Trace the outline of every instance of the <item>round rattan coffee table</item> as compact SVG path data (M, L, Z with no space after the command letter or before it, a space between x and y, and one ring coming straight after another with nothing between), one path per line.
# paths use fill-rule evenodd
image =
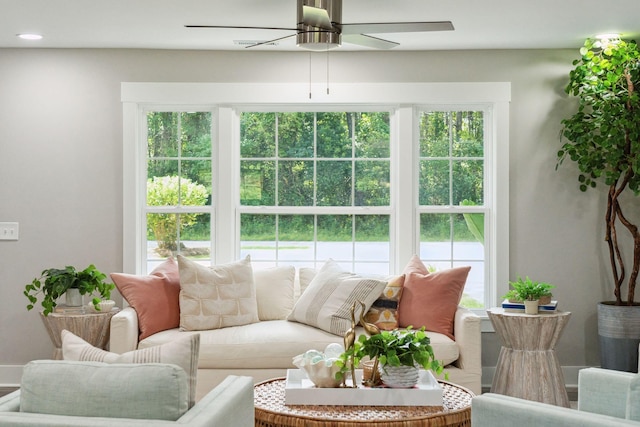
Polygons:
M255 385L254 391L255 413L255 427L317 427L321 426L342 427L361 427L368 425L391 427L412 427L471 426L471 400L474 395L469 389L444 381L439 381L443 388L443 406L322 406L300 405L285 405L285 378L276 378Z

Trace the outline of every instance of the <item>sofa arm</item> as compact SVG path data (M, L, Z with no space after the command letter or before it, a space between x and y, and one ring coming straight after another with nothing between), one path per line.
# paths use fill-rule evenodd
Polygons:
M627 401L629 393L629 386L637 374L598 368L586 368L579 371L578 388L578 409L587 412L613 416L620 418L626 418L627 406Z
M235 376L231 375L207 394L176 422L191 426L220 426L251 427L255 426L254 392L253 378L244 376Z
M120 354L137 349L139 333L138 319L136 311L131 307L126 307L117 313L111 318L110 329L110 343L109 347L110 351Z
M639 426L639 423L610 416L600 415L578 411L574 409L556 406L497 394L488 393L473 398L471 412L471 426L476 427L510 427L514 426L523 427L556 426L596 427L633 426Z
M482 353L481 348L481 318L469 310L459 306L455 314L454 323L454 336L459 348L459 359L453 364L464 371L482 373L481 357Z

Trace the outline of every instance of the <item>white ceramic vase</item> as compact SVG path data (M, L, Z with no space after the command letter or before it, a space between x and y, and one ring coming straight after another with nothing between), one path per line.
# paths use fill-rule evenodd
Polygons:
M384 385L391 388L409 388L413 387L417 384L419 377L419 369L414 366L384 366L386 367L379 366L380 377Z
M83 298L78 288L69 288L65 293L65 298L67 307L68 306L73 306L75 307L84 305L83 304Z
M538 300L528 301L530 300L526 300L524 301L525 309L525 314L533 315L537 315L538 313Z

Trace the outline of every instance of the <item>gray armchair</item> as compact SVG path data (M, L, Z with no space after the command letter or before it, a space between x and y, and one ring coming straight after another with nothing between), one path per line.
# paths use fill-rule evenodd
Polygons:
M477 427L509 427L568 426L587 427L640 426L640 378L638 374L594 368L588 368L579 371L578 400L578 410L550 405L497 394L488 393L475 397L472 402L472 426Z
M144 426L185 425L196 427L213 426L254 427L253 379L249 377L230 376L193 406L188 409L188 379L183 370L176 365L166 364L110 365L91 362L37 361L26 365L20 390L0 398L0 426Z

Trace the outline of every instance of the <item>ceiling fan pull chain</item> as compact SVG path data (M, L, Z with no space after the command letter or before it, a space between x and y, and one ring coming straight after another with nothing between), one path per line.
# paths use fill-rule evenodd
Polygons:
M326 89L326 93L328 96L330 92L329 89L329 45L327 42L326 59L326 63L327 67L326 74L326 82L327 84Z
M311 52L309 52L309 99L313 98L312 97L312 69Z

